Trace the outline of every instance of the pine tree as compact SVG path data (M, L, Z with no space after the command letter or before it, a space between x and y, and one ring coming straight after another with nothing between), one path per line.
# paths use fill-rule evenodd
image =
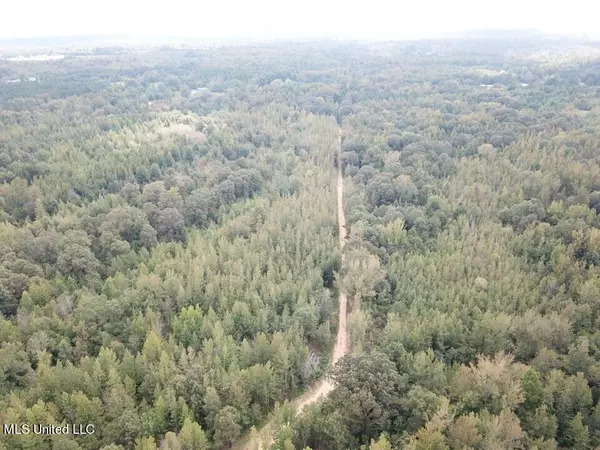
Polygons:
M584 450L590 448L590 439L589 430L587 426L583 424L583 417L581 413L579 413L568 423L568 427L566 431L566 438L570 448L578 450Z

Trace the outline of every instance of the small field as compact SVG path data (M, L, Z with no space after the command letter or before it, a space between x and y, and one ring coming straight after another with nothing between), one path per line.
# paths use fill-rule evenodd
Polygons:
M174 124L167 127L163 127L157 130L159 135L165 136L173 133L176 134L181 134L186 136L192 139L202 142L206 141L206 136L201 132L196 130L193 125L185 124Z

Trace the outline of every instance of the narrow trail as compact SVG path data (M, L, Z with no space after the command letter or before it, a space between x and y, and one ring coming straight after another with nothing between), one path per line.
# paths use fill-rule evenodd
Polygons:
M331 364L335 365L339 359L345 355L348 351L347 314L347 297L340 287L339 294L339 311L338 328L335 346L333 350ZM341 128L339 128L338 135L338 142L339 146L338 150L337 187L337 212L339 235L339 241L340 249L343 250L347 236L346 222L343 205L343 200L344 184L341 157ZM293 403L299 412L305 407L328 395L333 390L334 386L332 382L329 378L325 377L303 395L296 399ZM246 450L257 449L261 450L267 447L261 442L251 441L244 443L242 447L234 446L234 449L242 448ZM262 428L264 430L268 429L269 425L268 423ZM344 261L344 255L342 251L342 261Z
M339 359L347 353L348 349L347 318L347 296L340 288L339 295L339 316L337 337L332 356L332 365L335 365ZM341 159L341 127L338 136L339 149L338 158L337 185L337 210L340 250L344 247L347 235L345 215L343 205L343 196L344 184ZM304 407L313 403L333 390L334 386L330 379L325 378L309 391L294 402L299 412ZM342 251L342 261L345 259Z

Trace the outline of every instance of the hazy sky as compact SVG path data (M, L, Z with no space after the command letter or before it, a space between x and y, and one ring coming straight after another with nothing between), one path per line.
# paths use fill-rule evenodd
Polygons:
M318 36L385 39L434 36L446 32L490 28L499 29L531 28L558 33L586 33L597 34L600 29L598 19L600 4L599 0L500 0L493 2L477 0L414 0L410 1L394 0L308 0L289 2L282 0L192 0L171 0L158 2L143 0L5 0L0 12L0 37L23 37L112 34L211 37L314 37Z

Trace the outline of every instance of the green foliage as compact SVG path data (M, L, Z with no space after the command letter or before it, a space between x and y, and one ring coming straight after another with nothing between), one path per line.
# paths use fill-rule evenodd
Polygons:
M490 40L395 43L296 43L210 49L95 50L103 59L76 54L52 63L0 60L0 422L91 422L102 432L91 436L0 436L0 448L114 449L194 449L230 447L248 430L266 420L276 404L295 397L325 372L337 322L336 292L348 293L352 354L342 359L329 375L336 384L329 398L296 416L288 405L279 412L276 448L350 449L429 448L593 448L600 445L600 218L598 65L580 41ZM342 255L338 246L334 176L337 163L343 167L348 238ZM18 76L22 83L2 83Z
M583 424L583 419L581 413L578 413L569 423L566 433L566 437L568 441L569 447L574 449L581 450L590 448L588 427Z
M214 438L215 444L220 448L227 448L231 446L239 436L241 431L240 420L238 411L234 408L230 406L226 406L216 415L214 427L215 429Z
M535 410L541 405L543 398L543 388L540 375L535 369L530 369L524 374L522 381L523 391L525 396L525 400L523 407L529 410Z

